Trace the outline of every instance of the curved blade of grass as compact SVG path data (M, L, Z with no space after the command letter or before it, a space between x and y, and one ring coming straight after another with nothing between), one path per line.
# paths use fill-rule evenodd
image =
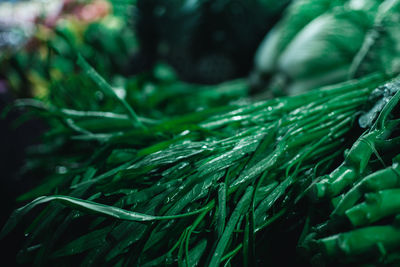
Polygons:
M115 207L97 203L92 201L84 200L72 197L57 195L53 196L46 196L40 197L21 208L15 210L2 230L0 234L0 238L4 237L8 233L9 233L22 218L27 213L38 205L49 202L56 201L67 206L81 211L122 220L135 221L140 222L160 220L167 220L180 218L197 214L205 210L204 208L183 214L164 216L156 216L139 213L130 211Z
M99 87L106 95L110 95L116 98L117 101L121 103L121 104L127 111L128 116L131 118L135 127L143 128L144 127L142 123L136 113L128 103L123 99L117 96L115 92L109 84L96 72L94 68L90 66L88 62L79 54L78 53L77 62L77 63L85 72Z

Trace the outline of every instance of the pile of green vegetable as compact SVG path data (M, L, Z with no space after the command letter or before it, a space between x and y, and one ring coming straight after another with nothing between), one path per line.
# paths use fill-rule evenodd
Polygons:
M289 220L297 214L295 200L317 175L326 173L340 156L356 115L374 88L385 81L387 77L377 74L365 78L317 90L295 97L280 98L243 106L232 105L191 114L171 120L155 121L139 117L126 102L120 99L115 103L121 107L121 113L99 111L95 112L59 108L30 100L22 100L17 104L31 106L55 123L47 136L47 146L55 148L49 156L60 157L56 161L58 172L19 200L27 200L58 191L57 195L42 196L15 212L3 230L4 235L28 212L40 203L52 202L28 229L28 238L18 257L21 261L30 259L33 253L35 263L54 262L69 257L73 260L83 260L84 265L97 263L155 265L171 261L180 264L208 264L214 267L222 262L253 264L256 260L256 242L273 242L273 240L258 240L255 233L264 231L275 221L283 218ZM80 56L77 62L103 93L112 97L111 88ZM67 229L76 223L87 225L89 231L75 236ZM49 229L56 234L48 236ZM99 215L94 217L85 214Z
M344 162L330 173L316 179L307 191L309 196L314 200L330 199L332 203L332 208L328 209L330 213L326 221L306 230L302 246L314 254L314 261L328 260L343 263L361 262L368 263L375 260L382 264L393 266L400 264L400 257L398 250L400 243L400 231L398 223L400 210L399 201L400 174L399 169L399 111L398 103L400 99L399 80L397 79L379 88L376 93L384 95L382 100L385 104L379 102L371 111L360 118L365 121L373 122L372 126L362 134L346 152ZM310 223L320 221L322 217L316 219L315 214L308 217ZM378 112L379 116L375 118Z
M12 214L0 234L1 238L24 231L25 238L17 257L17 262L37 265L196 266L249 266L310 264L319 266L345 264L399 265L400 232L398 224L400 211L399 126L400 77L398 68L400 27L395 27L400 17L400 0L374 1L323 1L297 0L289 6L284 16L260 47L255 72L270 79L268 89L278 94L290 93L295 95L255 101L247 97L250 90L247 80L241 79L210 86L188 84L180 81L168 66L158 63L153 69L129 78L114 73L111 67L125 60L121 57L114 63L108 63L106 55L98 66L81 44L66 32L58 30L54 41L49 42L48 71L55 67L56 60L66 63L75 72L67 77L50 75L46 81L49 91L42 99L18 99L12 107L28 109L29 113L21 121L32 116L43 118L48 125L42 144L30 149L26 171L39 170L45 175L36 187L18 198L24 205ZM113 47L105 55L118 54ZM288 258L279 258L284 250Z

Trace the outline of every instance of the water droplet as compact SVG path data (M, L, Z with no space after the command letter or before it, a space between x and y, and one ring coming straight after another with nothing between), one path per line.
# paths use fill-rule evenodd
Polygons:
M180 135L183 136L188 134L191 132L188 130L183 131Z
M64 166L57 166L56 169L56 173L60 174L64 174L68 172L68 169Z

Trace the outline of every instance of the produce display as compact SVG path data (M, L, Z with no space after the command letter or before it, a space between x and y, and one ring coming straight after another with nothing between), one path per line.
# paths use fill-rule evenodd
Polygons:
M284 1L268 10L271 1L172 1L167 5L158 1L109 1L108 12L91 21L84 21L67 9L51 27L39 26L30 46L1 58L0 77L17 99L2 111L3 118L16 109L25 111L16 125L32 118L40 118L46 125L40 144L29 148L23 172L42 175L32 189L17 197L18 208L10 215L0 232L0 242L23 234L15 258L17 264L40 266L397 266L400 262L400 30L400 0L346 0L325 1L307 0ZM219 43L226 47L233 36L244 36L264 30L266 35L254 56L254 67L224 75L225 66L236 68L243 59L231 60L237 45L247 50L242 55L254 54L250 44L240 46L241 39L227 49L226 61L218 65L222 51L220 46L191 46L192 42L204 34L205 21L226 33L236 32ZM236 25L220 7L259 15L251 24ZM221 69L221 76L215 76L208 68L190 68L202 59ZM226 26L212 23L212 10L226 15ZM175 44L191 63L176 61L177 51L165 49ZM148 29L159 34L152 39L144 33L145 21L151 22ZM186 19L188 28L176 23ZM177 40L174 33L183 34Z

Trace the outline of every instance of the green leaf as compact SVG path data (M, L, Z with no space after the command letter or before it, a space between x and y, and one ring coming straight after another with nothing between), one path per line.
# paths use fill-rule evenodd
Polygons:
M204 209L199 210L183 214L166 216L156 216L139 213L126 210L111 206L101 204L94 202L61 195L57 195L53 196L46 196L40 197L25 206L14 211L0 233L0 239L11 231L22 218L27 213L38 205L49 202L56 201L69 207L85 212L91 213L122 220L142 222L160 220L167 220L191 216L202 212Z
M227 224L224 232L217 244L217 246L214 252L209 265L211 267L215 267L219 266L221 259L235 227L236 227L240 217L245 213L251 201L252 196L253 192L253 187L249 186L246 190L243 196L240 200L232 214Z
M128 116L130 117L135 127L143 128L144 127L142 123L139 119L136 113L128 103L123 99L117 96L117 95L110 85L96 72L94 68L90 66L84 58L79 54L78 53L77 62L77 63L85 72L99 87L106 95L109 95L115 97L127 111Z

